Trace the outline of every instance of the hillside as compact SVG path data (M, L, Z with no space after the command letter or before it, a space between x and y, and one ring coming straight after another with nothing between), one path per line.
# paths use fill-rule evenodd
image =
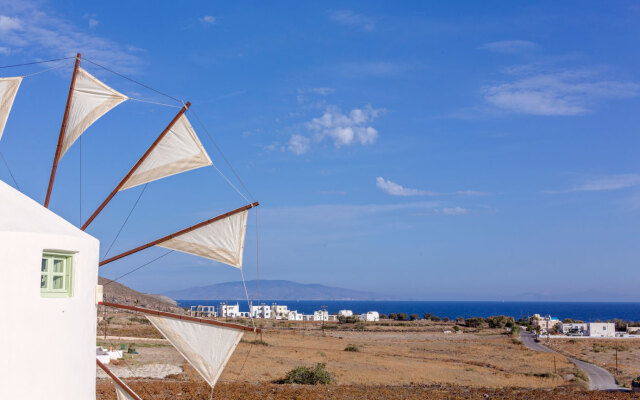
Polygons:
M378 294L316 284L305 284L284 280L260 280L260 297L264 299L285 300L376 300L389 299ZM245 298L245 292L241 281L228 282L167 292L163 294L177 300L240 300ZM257 293L257 281L246 281L247 289L250 295Z
M127 305L153 309L163 311L181 313L185 312L179 308L173 299L164 296L152 294L147 294L141 293L121 284L99 276L98 284L103 286L104 290L104 301Z

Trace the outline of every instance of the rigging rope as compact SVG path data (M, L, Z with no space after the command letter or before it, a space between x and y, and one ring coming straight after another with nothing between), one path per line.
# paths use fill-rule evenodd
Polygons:
M105 286L105 287L110 284L115 282L124 277L160 259L168 255L174 251L175 250L170 250L165 253L159 256L152 260L147 262L132 270L112 280L103 286Z
M244 183L228 160L224 153L213 138L213 137L206 128L193 108L190 108L189 111L194 114L199 124L205 132L218 151L241 185L252 200L252 201L256 201L253 196ZM223 173L218 170L221 174Z
M82 134L79 138L79 222L81 226L83 222L82 215Z
M148 183L143 186L143 187L137 199L133 205L126 218L125 219L118 232L111 243L102 259L106 259L110 251L121 233L124 227L128 221L139 202L141 198L147 187Z
M20 192L21 190L14 176L12 171L2 152L0 152L0 159L1 157L3 161L14 183L16 187Z
M38 61L26 63L10 65L2 66L0 66L0 69L16 67L23 66L38 64L52 62L70 59L75 59L76 57L77 56L73 56L71 57L67 57L48 60Z
M33 76L46 72L53 70L62 68L63 67L71 65L73 63L61 63L63 64L53 67L49 68L26 75L23 76L23 78L33 77Z
M139 99L128 97L128 100L136 101L138 102L151 104L158 105L175 108L181 108L180 106L176 105L171 105L163 103L151 101L147 100Z
M114 71L87 58L84 58L83 60L93 64L105 70L121 77L157 93L173 100L180 103L183 103L183 101L176 98L158 90L151 87L133 79Z

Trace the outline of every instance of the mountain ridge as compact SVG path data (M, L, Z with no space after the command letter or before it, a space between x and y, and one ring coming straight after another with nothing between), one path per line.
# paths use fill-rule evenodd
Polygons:
M287 280L261 280L259 284L260 290L260 298L264 299L285 300L390 300L389 296L383 296L375 293L323 285L314 283L305 284ZM232 281L165 292L161 294L177 300L245 300L245 293L242 281ZM246 281L248 295L257 294L257 280Z

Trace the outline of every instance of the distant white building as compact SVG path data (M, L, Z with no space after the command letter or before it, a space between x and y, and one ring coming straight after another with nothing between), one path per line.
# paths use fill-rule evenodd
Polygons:
M562 323L562 330L563 334L571 336L588 336L588 324L584 323Z
M530 320L534 327L540 327L541 332L551 332L557 324L561 324L561 321L559 319L551 317L550 315L544 316L539 315L541 314L534 314L530 319Z
M599 323L595 322L588 324L588 337L615 337L615 323Z
M241 314L239 309L239 305L237 302L235 305L231 305L223 303L221 303L219 307L218 317L222 317L235 318L241 317Z
M324 310L319 310L314 312L313 319L315 321L328 321L328 311Z
M262 304L260 305L252 305L250 310L252 318L260 318L267 319L271 318L272 313L271 312L271 307L268 305Z
M350 317L354 315L353 314L352 310L341 310L338 312L338 316L346 317Z
M273 318L280 320L281 319L288 319L288 316L290 312L287 306L285 305L279 305L274 303L272 306L271 310L271 314Z
M304 315L296 310L292 311L289 311L287 315L287 319L291 321L303 321L303 319Z
M379 313L375 311L370 311L365 314L360 314L357 318L361 321L371 322L375 322L379 321Z

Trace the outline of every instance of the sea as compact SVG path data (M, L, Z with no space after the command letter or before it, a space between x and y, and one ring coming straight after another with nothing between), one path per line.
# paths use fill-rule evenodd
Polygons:
M640 321L640 303L624 302L502 302L468 301L378 301L298 300L261 300L260 303L270 305L274 303L287 306L289 310L296 310L301 313L310 314L326 306L330 314L335 314L340 310L347 309L359 314L374 311L384 314L395 313L418 314L421 318L426 312L441 318L447 317L450 319L476 317L486 317L499 315L510 316L516 319L525 318L533 314L550 315L561 320L568 318L585 321L604 321L616 319L631 321ZM178 300L179 306L188 308L195 305L212 305L217 307L227 300ZM250 311L246 300L235 300L229 304L239 303L241 311Z

